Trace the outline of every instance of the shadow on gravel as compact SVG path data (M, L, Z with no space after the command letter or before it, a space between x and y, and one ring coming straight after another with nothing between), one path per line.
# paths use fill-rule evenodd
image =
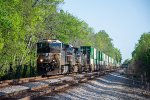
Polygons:
M106 80L107 81L107 84L113 84L113 85L124 85L124 86L132 87L132 88L135 87L135 88L140 88L140 83L136 81L133 81L132 79L127 78L119 74L116 73L112 73L105 76L104 78L104 80ZM100 80L102 82L102 80ZM105 81L104 82L105 82Z
M75 87L72 89L68 90L65 92L57 94L53 96L47 96L39 98L38 100L72 100L72 99L75 100L96 100L94 99L99 100L109 99L122 100L145 100L145 99L149 100L150 96L142 93L139 91L135 91L138 90L138 86L132 84L133 81L132 80L115 73L111 73L113 74L109 74L103 77L98 78L94 80L90 81L86 83L81 84L77 87ZM130 90L135 89L134 91L130 91Z
M150 98L150 95L147 95L142 93L138 91L129 91L129 90L124 88L120 89L116 87L117 88L113 87L113 88L106 86L108 87L104 87L93 83L88 83L88 85L90 85L98 89L96 90L98 91L102 89L102 93L101 91L102 95L103 93L108 94L109 92L110 96L112 94L116 94L113 96L121 97L122 100L124 97L132 98L134 94L134 98L135 100L135 96L143 97ZM105 82L105 85L110 85L110 84L110 83L107 84L107 82ZM111 84L111 86L112 85L113 85L115 84Z
M70 91L65 93L65 95L59 94L56 96L50 96L39 98L38 100L42 99L47 100L72 100L72 98L75 98L80 100L81 98L81 100L96 99L97 95L101 96L102 99L104 97L102 96L107 97L109 97L106 99L111 98L115 98L119 97L117 98L123 100L136 99L131 97L130 97L124 94L118 93L119 92L114 92L114 91L110 89L108 91L108 88L101 87L97 85L91 84L88 83L87 87L86 85L82 85L81 87L81 91L77 92L74 92ZM86 90L86 94L85 92ZM96 88L98 89L95 89ZM102 90L99 90L100 89Z
M83 88L87 89L85 90L88 91L98 94L103 95L109 98L110 97L112 97L124 100L133 99L134 99L134 98L123 93L116 91L113 90L108 88L104 87L89 83L89 85L93 86L94 87L98 89L89 88L91 87L87 86L83 86Z
M76 93L67 93L67 95L71 97L76 98L83 100L85 100L87 99L83 96Z

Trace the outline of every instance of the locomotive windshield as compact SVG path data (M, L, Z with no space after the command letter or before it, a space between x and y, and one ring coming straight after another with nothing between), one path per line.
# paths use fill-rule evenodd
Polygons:
M48 45L52 48L57 49L61 49L61 43L51 43Z
M46 42L40 42L42 43L37 43L37 53L48 53L50 51L49 44Z
M44 42L40 42L42 43L37 43L37 53L60 53L61 49L61 43L54 43Z
M75 50L71 47L68 47L67 49L67 53L68 55L72 55L73 54L73 50Z
M50 50L50 52L53 53L60 53L61 51L61 43L51 43L49 44Z

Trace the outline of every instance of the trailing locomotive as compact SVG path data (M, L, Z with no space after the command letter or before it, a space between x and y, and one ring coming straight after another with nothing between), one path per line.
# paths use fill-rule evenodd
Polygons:
M37 43L37 57L38 55L37 62L37 71L39 75L48 75L65 74L74 72L78 73L87 72L99 71L107 69L112 68L112 66L115 66L115 60L108 56L102 52L97 50L94 48L90 46L82 46L79 48L71 46L72 45L65 44L62 42L58 40L43 40Z

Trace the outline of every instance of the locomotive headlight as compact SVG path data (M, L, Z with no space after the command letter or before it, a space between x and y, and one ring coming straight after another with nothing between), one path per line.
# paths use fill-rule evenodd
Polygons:
M54 61L56 60L51 60Z
M40 59L40 62L43 62L43 59Z

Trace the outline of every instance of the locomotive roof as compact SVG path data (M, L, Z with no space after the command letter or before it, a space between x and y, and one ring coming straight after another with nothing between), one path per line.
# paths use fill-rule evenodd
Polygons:
M51 42L62 43L62 42L56 39L51 39L53 40L48 39L44 39L41 41L39 42Z

